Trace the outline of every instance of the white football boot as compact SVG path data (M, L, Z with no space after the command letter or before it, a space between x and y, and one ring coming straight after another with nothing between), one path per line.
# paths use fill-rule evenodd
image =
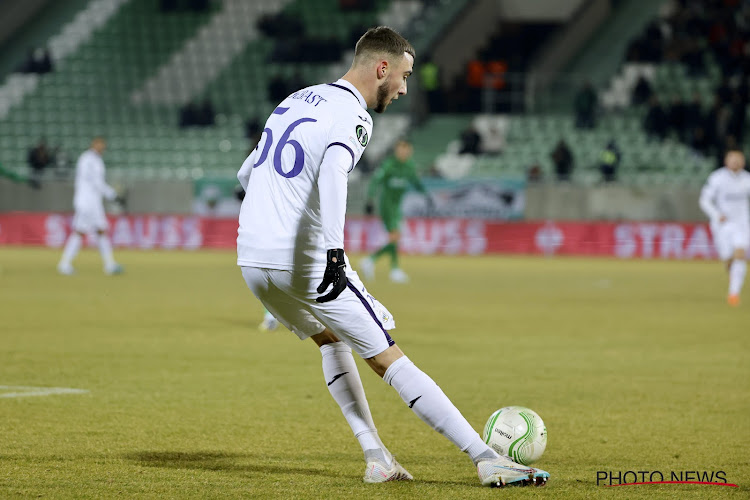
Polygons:
M274 331L278 328L279 322L275 317L270 314L266 314L263 321L258 327L260 331Z
M110 267L106 267L104 271L106 275L120 275L124 273L124 269L122 265L116 263Z
M373 281L375 278L375 262L371 257L367 257L360 260L359 264L359 268L361 271L363 276L366 280Z
M516 463L506 456L501 456L494 459L482 460L477 465L478 476L483 486L498 487L502 487L507 485L522 486L532 485L540 487L545 485L549 477L549 473L542 470L529 467Z
M408 283L409 279L408 275L400 268L395 268L390 271L390 280L395 283Z
M58 264L57 269L58 273L64 275L70 276L75 274L75 272L74 268L70 265Z
M394 456L390 467L380 460L376 458L369 458L367 462L365 474L363 479L365 483L379 483L391 481L406 480L413 480L413 476L395 460Z

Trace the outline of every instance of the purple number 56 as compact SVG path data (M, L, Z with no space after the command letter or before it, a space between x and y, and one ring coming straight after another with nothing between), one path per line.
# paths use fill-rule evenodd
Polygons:
M308 118L301 118L291 123L284 132L281 137L275 148L273 158L273 165L276 172L286 178L292 178L298 175L302 170L304 166L304 151L298 141L289 139L292 132L299 125L306 122L316 122L316 119ZM260 155L253 167L254 168L266 161L273 142L273 133L271 129L267 127L263 129L266 136L266 140ZM291 145L295 152L293 168L287 172L283 171L281 157L283 150L287 145ZM290 108L277 107L272 113L282 115Z

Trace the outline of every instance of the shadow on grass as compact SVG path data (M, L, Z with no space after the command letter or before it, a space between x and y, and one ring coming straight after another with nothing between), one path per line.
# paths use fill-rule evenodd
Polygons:
M135 462L141 466L163 468L216 471L234 473L256 473L267 474L323 476L340 479L349 477L336 468L330 469L305 467L286 457L263 456L244 453L232 453L213 451L197 451L193 452L175 451L139 451L122 455L124 459ZM482 487L477 483L457 480L453 481L417 480L415 483L469 487L473 486ZM315 457L319 464L329 464L349 460L348 456L329 456ZM302 457L303 461L310 457Z
M209 451L183 452L163 451L141 451L123 455L126 459L137 462L141 465L151 467L220 471L229 472L279 474L297 474L323 476L340 477L340 474L335 474L325 470L298 466L291 464L288 460L276 457L262 456L254 456L250 454Z

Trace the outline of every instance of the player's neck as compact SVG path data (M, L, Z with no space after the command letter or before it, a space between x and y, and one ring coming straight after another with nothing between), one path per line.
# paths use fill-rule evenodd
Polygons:
M377 86L368 85L366 80L360 73L360 72L352 68L345 75L340 78L352 84L357 89L364 99L367 106L367 108L372 108L376 105L377 97Z

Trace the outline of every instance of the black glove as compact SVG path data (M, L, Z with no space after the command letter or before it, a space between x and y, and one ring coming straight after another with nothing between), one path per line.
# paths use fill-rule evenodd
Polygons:
M235 197L241 202L244 200L246 192L245 191L241 186L237 186L234 190Z
M345 270L346 267L343 249L331 249L327 251L327 263L322 282L317 288L317 292L321 294L332 284L332 290L326 295L321 297L317 297L316 301L320 303L331 301L338 297L347 286L347 280Z
M366 215L373 215L374 211L374 205L372 201L367 201L367 202L364 209Z

